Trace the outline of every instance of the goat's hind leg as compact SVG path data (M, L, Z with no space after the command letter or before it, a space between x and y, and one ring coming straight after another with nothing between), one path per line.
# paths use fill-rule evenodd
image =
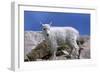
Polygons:
M77 60L78 58L79 60L79 45L78 47L77 43L75 43L73 51L75 52Z
M73 56L77 59L79 59L79 47L76 41L77 40L73 40L71 43L72 47L73 47L72 52L72 56Z

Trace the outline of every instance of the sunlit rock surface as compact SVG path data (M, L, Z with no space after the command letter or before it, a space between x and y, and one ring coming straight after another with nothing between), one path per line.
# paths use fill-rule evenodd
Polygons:
M38 32L34 31L25 31L24 34L24 57L25 61L29 58L27 57L33 58L30 60L34 61L38 61L39 59L39 61L44 60L49 60L49 59L51 55L49 51L47 46L45 46L46 42L42 41L45 40L43 36L41 31L36 31ZM90 36L84 35L83 35L79 37L80 45L79 44L80 48L82 48L80 55L80 59L89 59L90 57ZM57 52L58 56L57 55L57 60L66 60L69 59L65 57L67 56L63 56L65 55L61 53L62 51L63 50Z

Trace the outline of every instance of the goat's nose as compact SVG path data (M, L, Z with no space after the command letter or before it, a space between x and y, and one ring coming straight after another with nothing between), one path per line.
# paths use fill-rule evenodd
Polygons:
M49 34L46 35L49 36Z

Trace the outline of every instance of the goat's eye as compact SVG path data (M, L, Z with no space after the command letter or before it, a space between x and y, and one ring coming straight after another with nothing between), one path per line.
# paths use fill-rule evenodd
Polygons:
M42 30L47 30L45 28Z

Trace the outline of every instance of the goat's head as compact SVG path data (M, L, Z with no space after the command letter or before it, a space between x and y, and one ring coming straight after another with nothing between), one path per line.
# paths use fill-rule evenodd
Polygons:
M42 28L43 34L47 37L49 37L50 31L50 25L48 24L42 24Z

